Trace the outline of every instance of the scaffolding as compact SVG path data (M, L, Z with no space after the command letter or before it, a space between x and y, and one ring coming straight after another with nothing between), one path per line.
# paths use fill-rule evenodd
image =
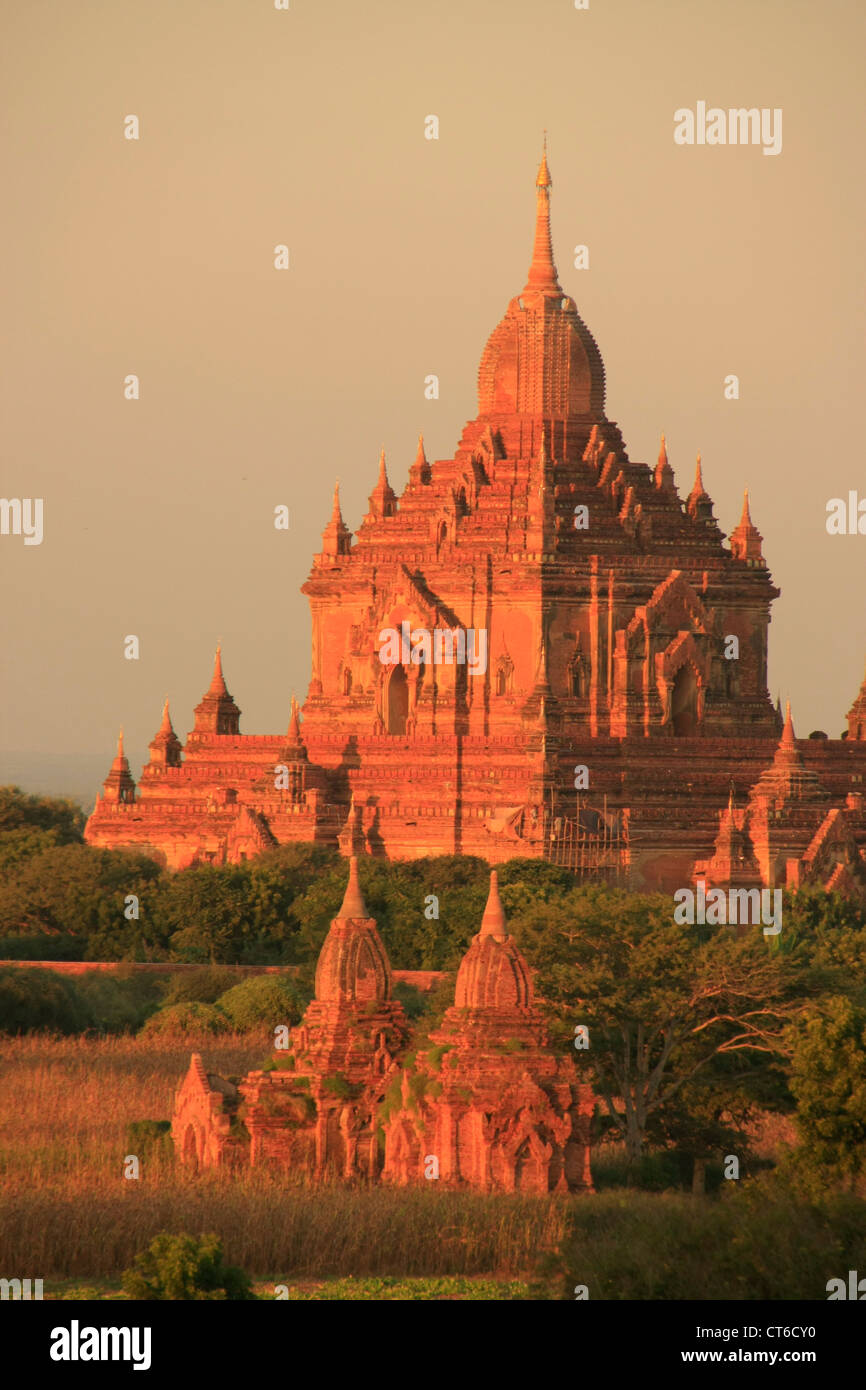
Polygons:
M594 806L577 796L576 814L572 817L556 813L553 806L545 818L544 856L549 862L569 870L581 879L596 879L623 886L628 879L629 861L628 813L609 808L606 795L601 806Z

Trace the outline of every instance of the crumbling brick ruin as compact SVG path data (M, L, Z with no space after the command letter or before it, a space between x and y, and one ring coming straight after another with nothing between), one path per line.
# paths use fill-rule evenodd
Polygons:
M290 1037L291 1049L275 1051L275 1070L250 1072L237 1086L206 1071L197 1053L176 1095L172 1135L178 1158L198 1167L274 1164L289 1174L314 1180L380 1180L404 1185L436 1178L448 1185L506 1191L592 1191L589 1127L593 1110L592 1088L578 1081L574 1060L550 1053L542 1020L533 1004L532 972L507 931L495 870L482 923L461 964L452 1008L411 1067L403 1065L410 1031L401 1005L393 1000L391 968L374 920L368 914L359 885L357 859L352 858L346 896L319 955L313 1001Z

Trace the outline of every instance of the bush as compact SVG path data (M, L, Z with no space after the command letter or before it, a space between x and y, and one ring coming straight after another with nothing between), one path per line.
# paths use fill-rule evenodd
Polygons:
M281 976L260 975L251 977L234 986L219 997L218 1005L236 1031L249 1031L265 1027L270 1030L281 1024L292 1026L300 1022L306 1002L301 998L293 981Z
M50 970L9 967L0 970L0 1031L15 1034L37 1031L46 1031L67 1034L83 1031L89 1026L90 1016L87 1007L74 983Z
M130 1152L139 1156L160 1148L167 1153L172 1152L171 1129L171 1122L167 1120L140 1120L128 1124L126 1131L127 1142Z
M221 967L204 967L191 971L186 971L170 976L164 997L165 1006L188 1002L215 1003L226 990L228 978L237 978L234 974Z
M221 1010L215 1005L190 1002L170 1006L160 1009L149 1018L140 1031L139 1036L173 1036L204 1033L213 1034L228 1031L230 1027L228 1020Z
M11 935L0 938L0 952L5 960L49 961L83 961L86 942L67 933L37 933L33 934Z
M123 1290L129 1298L139 1300L176 1300L199 1301L224 1300L247 1300L255 1298L249 1277L239 1268L225 1266L222 1261L222 1246L217 1234L209 1234L196 1238L190 1235L162 1233L154 1238L146 1252L136 1257L132 1268L125 1271L122 1278Z
M415 986L402 981L398 981L394 984L392 993L394 1001L401 1004L409 1020L416 1020L424 1013L426 1000L421 991Z
M151 976L126 967L116 972L89 971L76 978L76 986L90 1019L90 1027L106 1033L136 1032L160 1005L160 983Z
M699 1199L681 1194L604 1193L572 1204L569 1232L559 1261L542 1262L542 1274L556 1263L561 1273L560 1298L573 1301L575 1285L587 1285L590 1299L639 1300L827 1300L826 1283L858 1266L866 1240L866 1201L850 1196L828 1196L809 1203L772 1174L742 1184L727 1183L722 1199Z

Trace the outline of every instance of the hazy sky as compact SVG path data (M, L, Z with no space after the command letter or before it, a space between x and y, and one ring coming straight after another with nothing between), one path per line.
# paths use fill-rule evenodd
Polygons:
M862 457L864 216L862 74L866 11L859 0L594 1L582 12L569 0L447 0L434 6L403 0L293 0L287 13L266 0L78 0L2 4L3 337L0 495L44 500L43 544L1 535L0 779L92 798L110 763L120 722L136 777L167 695L182 739L211 674L214 643L222 637L226 678L248 733L285 728L292 688L303 698L309 677L309 609L301 593L340 476L346 523L359 526L384 444L393 487L401 491L422 429L430 458L450 457L475 404L476 367L488 335L524 282L532 245L535 176L543 127L549 131L553 237L560 279L598 341L607 369L607 413L620 424L631 458L654 463L662 429L681 491L689 492L697 449L723 531L737 524L745 484L780 598L770 628L770 686L792 700L798 734L819 727L837 737L864 673L866 536L828 536L826 501L866 487ZM782 153L764 156L760 146L677 146L673 112L698 104L782 109ZM273 529L275 505L290 507L290 531ZM123 659L126 635L140 637L141 660ZM127 374L140 376L140 400L123 399ZM739 375L740 400L724 400L726 374ZM426 374L440 376L440 399L424 400ZM590 269L573 269L575 245L589 246ZM276 244L289 245L290 269L274 270ZM140 140L124 139L124 117L139 117ZM429 114L439 117L439 140L423 138Z

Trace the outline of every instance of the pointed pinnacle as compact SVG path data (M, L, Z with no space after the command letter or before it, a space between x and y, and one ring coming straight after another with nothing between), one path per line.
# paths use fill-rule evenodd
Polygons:
M781 739L781 745L787 747L793 747L795 744L795 736L791 713L790 701L786 701L786 707L785 722Z
M744 492L743 508L740 523L741 526L745 525L752 526L752 520L750 515L749 498L749 490L745 487Z
M227 694L227 688L224 679L221 660L221 644L218 642L215 653L214 666L212 679L208 693L213 694L222 695Z
M338 920L361 919L367 919L369 915L363 896L359 880L358 869L358 861L356 856L351 856L350 861L350 869L349 878L342 905L337 916Z
M492 870L490 876L490 884L489 893L482 920L480 931L480 936L492 936L497 939L502 940L507 937L507 925L504 911L499 892L497 870Z

